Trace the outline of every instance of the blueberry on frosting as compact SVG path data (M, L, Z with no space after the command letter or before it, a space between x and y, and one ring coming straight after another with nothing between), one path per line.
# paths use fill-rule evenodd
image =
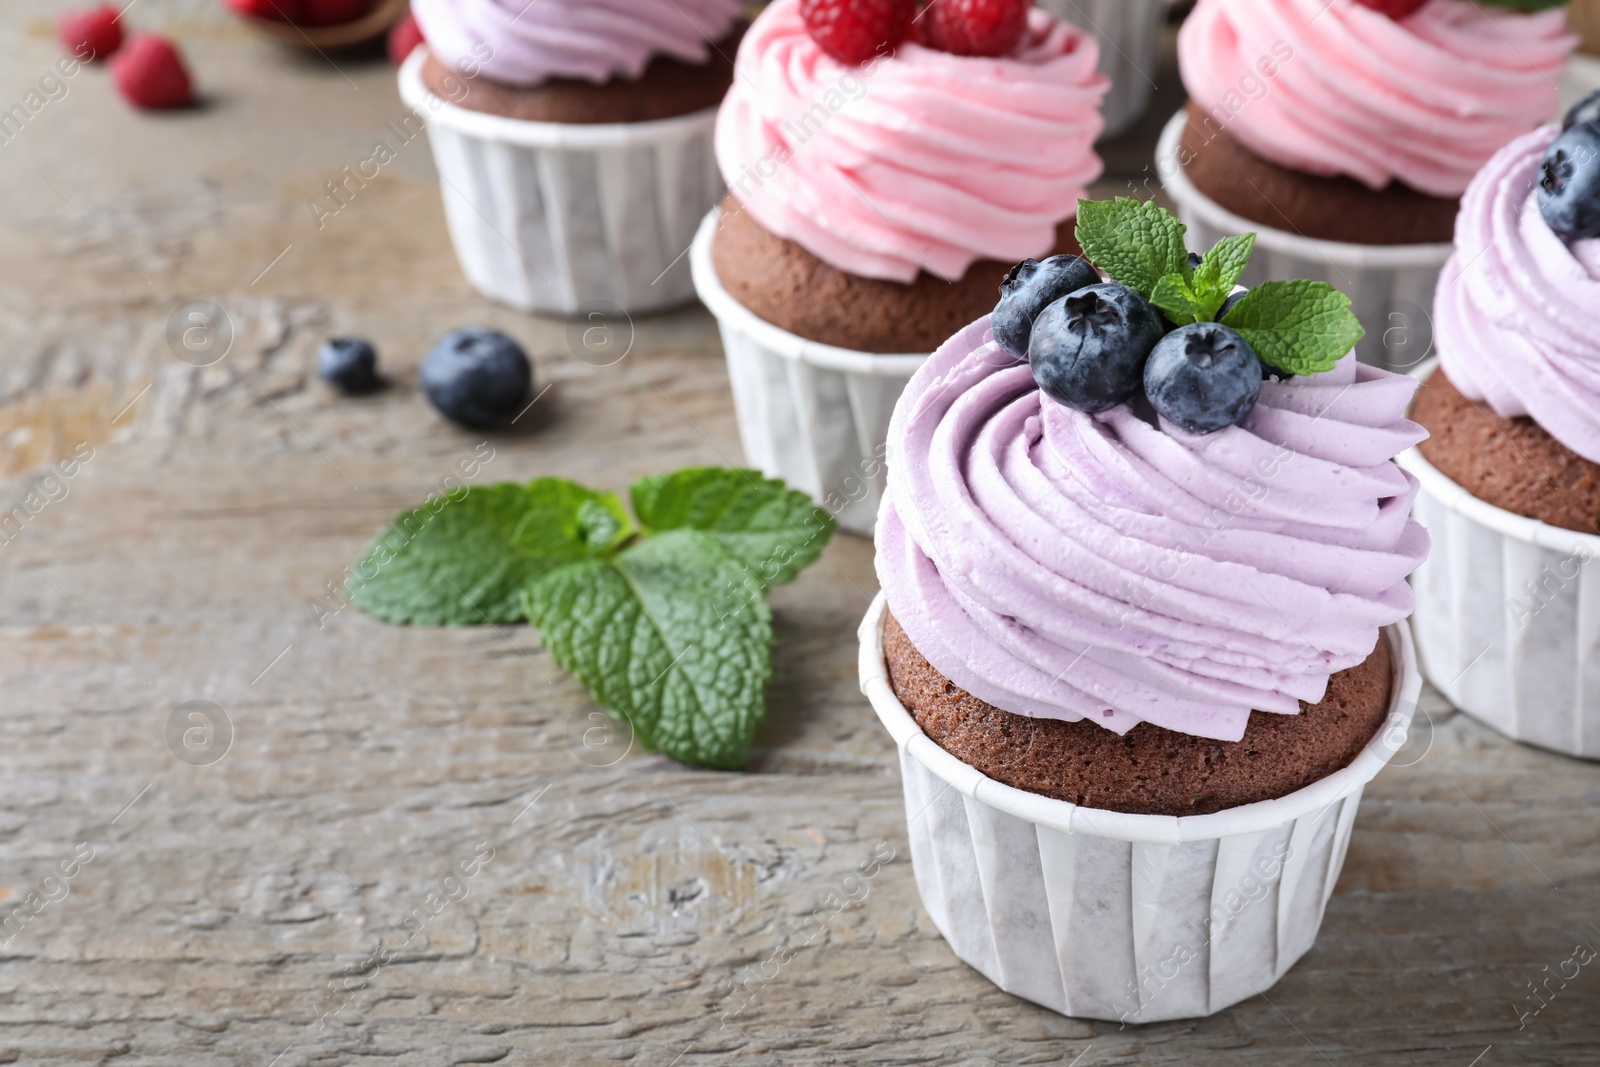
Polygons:
M1143 378L1147 398L1161 416L1190 433L1207 434L1239 423L1254 407L1261 389L1262 365L1252 347L1236 332L1218 323L1194 323L1170 333L1156 345L1145 366Z
M1026 259L1010 269L1000 288L1001 297L993 312L991 325L995 338L1004 349L1020 361L1028 358L1030 333L1035 320L1046 307L1062 297L1100 281L1099 275L1087 261L1076 255L1057 255L1041 261Z
M1045 393L1066 406L1089 413L1103 411L1127 401L1138 391L1144 372L1144 362L1163 335L1161 317L1138 292L1117 282L1087 286L1048 305L1034 323L1027 354L1034 378Z
M1542 158L1537 194L1540 213L1553 232L1568 241L1600 236L1600 125L1582 124L1566 129L1549 147Z

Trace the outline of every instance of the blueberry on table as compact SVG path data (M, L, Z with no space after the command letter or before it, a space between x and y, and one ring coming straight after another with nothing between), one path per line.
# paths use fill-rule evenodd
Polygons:
M466 427L481 428L499 425L520 413L532 385L532 372L524 350L506 334L483 328L466 328L446 334L425 357L420 369L420 383L425 394L443 416Z
M1044 308L1062 297L1100 281L1098 273L1088 261L1076 255L1058 255L1039 261L1027 258L1011 269L1000 287L1001 297L992 314L991 327L996 341L1008 352L1020 361L1028 358L1030 334L1033 324Z
M1239 423L1253 409L1260 392L1263 365L1252 347L1235 331L1212 321L1187 325L1167 335L1156 345L1144 367L1144 387L1150 403L1161 416L1190 433L1207 434Z
M1581 125L1600 125L1600 90L1596 90L1572 106L1565 115L1562 129L1566 130Z
M1118 283L1100 283L1083 288L1053 302L1040 313L1034 324L1028 356L1034 379L1046 394L1068 407L1091 413L1107 410L1129 399L1139 389L1145 361L1164 331L1161 316L1137 291Z
M1537 192L1538 205L1543 219L1554 233L1568 241L1600 236L1600 125L1575 125L1557 137L1543 155Z
M356 337L333 337L324 342L319 352L318 363L319 376L346 393L361 393L373 391L380 384L376 371L376 351L367 339Z

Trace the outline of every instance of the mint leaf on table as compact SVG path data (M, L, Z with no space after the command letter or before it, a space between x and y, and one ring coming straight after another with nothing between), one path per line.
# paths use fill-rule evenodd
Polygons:
M1184 241L1185 225L1156 203L1120 197L1109 201L1079 200L1076 227L1076 236L1085 257L1115 280L1132 288L1149 299L1162 278L1175 273L1187 282L1193 275Z
M622 529L632 525L615 494L601 494L559 478L542 478L527 484L507 483L468 488L458 496L443 495L397 517L351 570L346 583L351 600L361 611L389 622L425 625L473 625L514 622L523 619L521 589L551 571L583 559L604 547L590 542L597 515L606 515Z
M788 582L817 558L833 532L835 520L802 494L789 490L783 483L751 471L706 467L640 479L629 489L634 509L646 531L661 531L688 528L704 531L767 586Z
M1310 375L1331 369L1365 334L1350 306L1349 297L1326 282L1305 280L1263 282L1250 290L1225 315L1222 323L1239 332L1266 363L1298 375Z
M1185 326L1196 322L1209 320L1215 309L1207 309L1197 297L1189 284L1180 275L1170 274L1159 280L1149 298L1151 304L1159 309L1174 326Z
M1256 241L1255 233L1223 237L1204 256L1199 266L1195 268L1191 286L1200 304L1206 309L1202 320L1213 320L1245 272Z
M624 718L642 744L684 762L723 769L742 769L757 724L764 715L764 689L770 677L771 615L762 597L730 597L726 591L742 587L750 573L704 532L682 528L647 538L611 557L563 568L534 583L525 593L527 615L556 660L591 690L597 702Z
M641 743L685 762L720 768L742 768L757 724L765 714L764 691L771 674L772 619L764 594L814 561L834 532L834 522L803 494L754 471L696 468L637 481L629 491L640 523L626 514L618 498L556 478L471 489L455 500L439 498L401 516L374 542L350 579L352 598L361 610L392 622L463 624L532 620L553 657L591 690L599 703L627 719Z

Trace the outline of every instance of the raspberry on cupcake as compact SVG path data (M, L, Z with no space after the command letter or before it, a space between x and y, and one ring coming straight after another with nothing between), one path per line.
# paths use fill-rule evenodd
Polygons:
M939 4L939 20L924 30L878 0L777 0L751 25L737 57L738 74L718 119L717 156L731 194L697 243L693 260L702 298L721 320L747 459L812 495L854 532L870 531L882 483L881 448L890 407L911 370L946 337L993 305L995 288L1016 260L1075 250L1070 228L1077 201L1103 168L1093 146L1103 126L1098 107L1109 83L1096 70L1098 47L1088 33L1017 1ZM972 50L1005 51L1000 55L958 54L927 42ZM840 61L834 53L858 56L871 45L866 62Z
M1452 257L1441 277L1434 314L1439 358L1415 404L1414 415L1434 436L1404 461L1423 482L1417 513L1441 545L1438 557L1417 574L1419 647L1428 676L1458 707L1512 737L1575 755L1600 759L1600 698L1590 680L1599 662L1589 621L1600 608L1588 569L1600 551L1600 96L1599 92L1572 110L1566 130L1552 124L1511 142L1481 171L1463 199Z
M1428 553L1428 535L1408 516L1417 485L1392 459L1426 434L1404 416L1416 382L1357 362L1349 349L1362 334L1344 295L1321 281L1264 282L1233 300L1254 242L1234 237L1191 260L1180 223L1150 203L1083 203L1076 232L1087 257L1112 276L1055 298L1032 318L1022 362L1011 303L1034 296L1013 286L994 315L1010 324L1003 342L982 317L942 345L903 392L889 432L889 489L876 537L881 596L863 627L862 684L900 747L918 884L933 919L961 957L1010 991L1071 1015L1142 1022L1209 1014L1266 988L1309 948L1340 864L1361 790L1398 745L1420 686L1403 623L1412 606L1406 579ZM1295 857L1260 874L1271 906L1216 910L1252 862L1266 854ZM1148 971L1177 945L1188 964L1147 985ZM1079 280L1060 267L1031 277Z
M1559 83L1577 38L1567 31L1563 9L1529 13L1508 0L1202 0L1178 35L1180 68L1190 98L1186 114L1170 124L1157 161L1186 221L1211 236L1253 230L1277 255L1262 258L1260 269L1327 277L1353 292L1369 336L1361 358L1394 366L1412 364L1427 347L1424 320L1462 195L1474 173L1504 144L1547 120L1556 111Z
M411 6L426 47L413 50L401 73L402 94L413 107L426 110L452 237L468 278L486 295L523 309L572 314L589 304L611 313L653 311L688 303L694 296L687 265L680 261L700 219L722 192L710 147L715 111L732 79L732 59L744 26L739 0L423 0Z

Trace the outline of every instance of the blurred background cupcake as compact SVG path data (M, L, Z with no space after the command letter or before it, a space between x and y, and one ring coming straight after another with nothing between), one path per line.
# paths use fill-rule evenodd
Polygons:
M412 11L427 42L405 62L400 75L402 96L428 126L453 243L467 278L485 295L524 310L571 314L597 301L605 311L646 312L691 302L694 286L683 258L700 220L723 192L711 146L716 110L732 79L732 58L744 25L738 0L415 0Z
M1201 0L1179 31L1180 68L1191 103L1167 128L1158 149L1159 174L1201 246L1226 233L1259 232L1255 264L1245 283L1272 277L1321 277L1350 294L1368 335L1357 351L1364 361L1391 366L1414 366L1430 348L1428 314L1439 269L1447 258L1455 213L1470 179L1498 148L1557 114L1559 85L1577 37L1567 30L1564 7L1529 14L1483 0Z
M1038 6L1060 19L1084 28L1096 36L1100 49L1099 68L1112 82L1102 107L1105 124L1103 138L1115 137L1131 128L1145 112L1156 86L1162 28L1166 21L1170 0L1038 0Z
M1103 169L1093 146L1102 129L1099 105L1107 89L1093 36L1028 4L935 4L920 17L910 0L898 8L899 20L847 39L831 35L816 15L831 3L775 0L753 24L738 54L738 75L718 120L717 156L731 195L701 229L692 258L701 298L720 320L746 460L810 494L850 532L871 532L883 486L882 448L894 403L911 374L939 342L994 307L1000 281L1015 260L1071 249L1076 202ZM860 10L889 11L894 5L863 4ZM851 11L855 0L830 5Z
M1552 125L1520 138L1502 150L1476 178L1463 201L1453 255L1441 277L1435 313L1439 360L1415 402L1415 416L1434 436L1401 460L1422 482L1416 514L1434 535L1435 553L1415 577L1417 639L1427 676L1456 706L1512 737L1573 755L1600 759L1600 539L1600 125L1578 124L1564 133ZM1600 95L1588 102L1587 114L1600 124Z

